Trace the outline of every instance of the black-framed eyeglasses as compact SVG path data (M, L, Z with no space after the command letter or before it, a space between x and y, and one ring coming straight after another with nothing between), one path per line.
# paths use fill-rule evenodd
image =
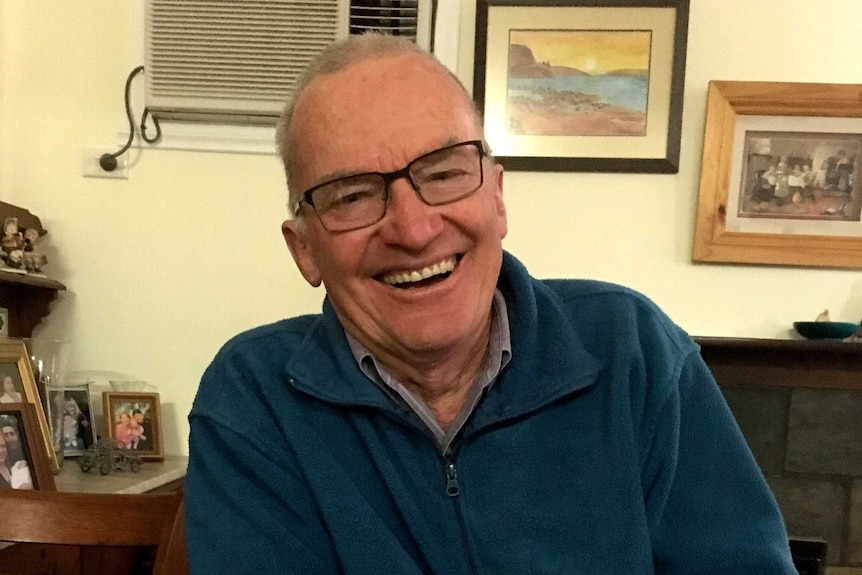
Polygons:
M422 202L430 206L438 206L458 201L476 192L483 184L483 159L487 153L481 140L473 140L450 145L425 154L413 160L402 169L391 172L368 172L335 179L310 188L303 193L297 205L297 211L303 202L311 205L325 229L330 232L343 232L357 230L378 223L385 215L390 195L390 183L402 177L407 179Z

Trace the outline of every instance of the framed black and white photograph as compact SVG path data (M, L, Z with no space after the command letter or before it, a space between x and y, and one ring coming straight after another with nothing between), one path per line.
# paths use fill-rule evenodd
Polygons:
M679 162L689 4L686 0L478 0L476 20L473 95L483 120L486 138L496 159L508 170L559 171L677 173Z
M0 407L0 490L9 489L36 490L55 490L53 476L35 414L34 405L27 403L2 403Z
M702 166L692 256L693 261L847 268L862 268L862 184L858 176L862 147L862 104L859 99L860 84L791 83L739 81L713 81L709 82Z
M736 214L741 218L785 219L859 222L862 205L862 195L859 190L857 158L862 158L862 134L753 131L747 131L744 135L743 151L738 192L735 196Z

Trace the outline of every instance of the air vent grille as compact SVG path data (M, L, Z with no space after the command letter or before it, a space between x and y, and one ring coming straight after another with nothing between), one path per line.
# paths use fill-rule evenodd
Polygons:
M430 28L430 0L147 0L146 21L146 105L154 116L169 119L256 124L273 124L298 77L311 58L333 41L371 29L409 37L429 48Z

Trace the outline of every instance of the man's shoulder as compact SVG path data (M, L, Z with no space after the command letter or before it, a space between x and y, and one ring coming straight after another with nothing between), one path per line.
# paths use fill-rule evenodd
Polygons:
M642 309L650 313L664 315L657 305L647 296L631 288L618 284L598 280L586 279L546 279L537 281L546 287L567 307L574 307L582 313L593 311L601 313L618 313L628 310L635 310Z
M650 298L641 292L619 284L589 279L548 279L539 281L548 291L550 297L559 301L570 319L585 336L587 331L594 337L633 337L641 340L646 336L649 340L659 336L680 351L691 349L693 342L685 331L672 321L668 315Z
M192 409L192 415L202 415L216 418L236 429L256 428L257 424L250 415L265 412L273 401L285 403L290 401L284 371L287 364L299 351L306 340L314 334L321 316L309 315L287 319L250 329L231 338L223 345L203 373Z
M217 355L217 359L227 356L244 355L250 353L254 355L271 355L273 350L277 350L281 356L294 350L313 331L322 317L318 314L309 314L285 319L272 323L252 328L234 336L225 343Z
M550 279L536 280L558 293L561 298L595 297L617 297L641 299L647 299L644 295L632 289L622 285L594 279L572 279L552 278Z
M249 385L253 380L257 386L267 386L278 380L285 366L309 338L317 331L321 315L304 315L253 328L232 337L219 350L204 373L199 394L205 389L209 389L208 382L215 382L216 387L223 388L230 381L237 385Z
M536 304L553 302L567 307L574 306L589 309L594 307L613 306L631 307L643 306L659 311L656 305L646 296L630 288L618 284L592 279L551 278L547 279L539 279L531 275L524 265L509 253L504 253L504 261L503 272L507 285L513 286L513 292L530 297L537 297Z

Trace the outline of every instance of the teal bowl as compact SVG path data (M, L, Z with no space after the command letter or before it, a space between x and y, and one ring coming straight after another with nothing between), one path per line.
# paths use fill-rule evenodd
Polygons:
M808 339L843 339L853 334L861 325L849 322L825 322L810 321L806 322L793 322L794 328L799 334Z

